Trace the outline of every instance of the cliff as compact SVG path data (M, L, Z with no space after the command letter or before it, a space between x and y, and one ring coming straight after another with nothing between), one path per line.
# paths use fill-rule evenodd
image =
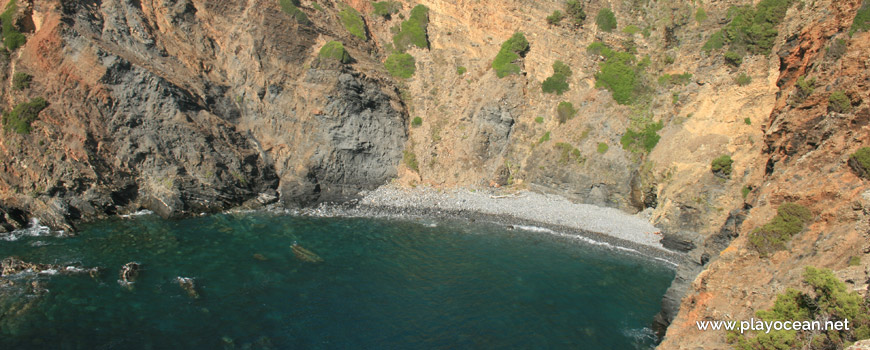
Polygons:
M672 322L661 348L726 347L724 333L695 331L694 320L751 317L753 310L770 307L777 293L800 284L800 272L805 265L830 268L852 281L855 289L865 289L870 188L848 164L850 154L868 145L868 32L849 33L861 1L788 2L762 44L751 42L738 63L724 59L728 47L705 47L733 19L732 6L757 4L749 1L580 1L588 18L581 22L546 20L555 10L566 11L564 1L479 0L396 2L395 13L379 13L369 1L277 1L131 0L75 1L15 0L9 17L27 41L0 58L0 92L7 110L40 97L48 102L24 133L7 127L0 138L0 231L23 227L31 217L56 228L74 230L76 224L146 208L170 218L279 201L288 206L347 200L392 180L407 186L495 186L561 194L571 200L639 213L663 230L666 247L687 253L657 321L662 330ZM811 209L814 220L783 249L762 257L747 238L786 202L796 202ZM517 32L523 33L530 47L514 61L520 73L499 77L492 65L503 44ZM397 46L396 37L418 3L425 6L424 45ZM618 82L634 79L628 92L601 82L603 68L613 63L611 51L628 55ZM410 79L392 75L383 63L397 49L404 49L415 61ZM553 75L556 60L570 68L563 94L543 92L542 84ZM320 55L322 46L339 41L349 57L344 63ZM612 9L617 26L610 32L595 22L602 9ZM831 95L842 90L849 99L849 110L829 108ZM729 173L711 171L711 162L722 155L730 156ZM801 79L815 79L812 93L798 86ZM864 265L848 267L851 257L863 259Z

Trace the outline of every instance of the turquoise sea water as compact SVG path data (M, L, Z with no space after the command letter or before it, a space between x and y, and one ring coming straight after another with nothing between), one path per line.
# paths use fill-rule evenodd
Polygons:
M654 343L648 328L674 273L667 267L651 260L547 234L465 221L394 220L357 218L312 218L265 213L223 214L173 221L147 216L89 224L75 238L24 237L15 241L0 241L0 258L15 255L29 262L102 266L107 270L95 279L87 275L17 276L17 285L0 289L0 349L490 349L513 348L568 349L647 349ZM141 264L142 271L130 290L118 284L120 267L131 260ZM40 280L49 291L36 298L19 286L32 277ZM321 263L304 262L292 253L293 242L323 258ZM194 278L200 298L191 298L176 282L178 276Z

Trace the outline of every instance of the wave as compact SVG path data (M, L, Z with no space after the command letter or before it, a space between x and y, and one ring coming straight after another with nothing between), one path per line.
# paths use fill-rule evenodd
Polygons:
M622 331L623 335L633 340L635 345L635 349L653 349L656 347L654 345L658 339L654 331L646 326L642 328L632 329L625 329Z
M57 236L62 236L64 231L58 231L54 235L48 226L41 225L38 219L32 218L28 227L21 229L15 230L4 235L0 235L0 239L7 241L16 241L23 237L32 237Z
M131 218L139 216L150 215L154 212L146 209L144 209L128 214L120 215L121 218Z
M581 235L562 233L550 229L536 226L518 225L512 225L516 228L528 231L546 233L553 235L583 242L588 244L605 247L611 249L621 250L623 251L640 254L638 250L611 244L606 242L595 240Z

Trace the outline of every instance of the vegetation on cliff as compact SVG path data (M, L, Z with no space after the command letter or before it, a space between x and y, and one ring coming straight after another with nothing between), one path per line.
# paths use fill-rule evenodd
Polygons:
M404 78L410 78L416 72L416 62L413 56L407 53L396 52L390 55L385 62L385 66L389 73L394 76Z
M3 124L6 131L12 130L20 134L28 134L31 130L31 123L37 119L40 112L48 106L48 104L45 99L38 97L28 102L19 104L7 113L3 113L2 120Z
M628 128L621 138L620 142L623 148L631 152L636 153L643 151L650 152L658 143L661 137L661 136L656 133L663 128L663 124L661 121L654 123L648 123L642 127L636 128Z
M416 5L411 11L408 19L401 23L399 31L393 37L393 42L395 49L402 51L406 50L413 46L428 49L429 45L427 30L429 20L428 15L429 10L426 6L420 5Z
M716 158L711 162L711 171L715 174L722 177L729 177L732 172L732 167L733 161L729 155L723 155Z
M530 48L529 43L522 32L516 32L513 36L503 43L500 50L492 63L492 67L495 71L497 76L501 78L514 74L520 73L520 67L514 63L526 54Z
M567 15L571 20L573 24L578 26L581 25L586 18L586 14L581 3L576 0L570 0L565 3L565 11Z
M851 35L857 32L865 31L870 30L870 2L864 0L862 5L857 12L849 32Z
M729 23L721 30L713 34L703 46L704 51L710 52L728 45L729 62L738 65L742 62L742 56L747 54L758 55L769 55L778 34L776 27L780 24L793 0L761 0L754 9L750 6L736 6L729 9L728 14Z
M297 7L301 5L298 0L278 0L281 7L284 12L288 14L295 19L298 23L303 25L307 25L311 24L311 23L306 14L300 9Z
M785 244L795 235L803 231L805 225L811 221L813 216L812 212L807 208L795 203L783 203L777 210L777 214L769 222L758 228L752 231L749 237L749 244L759 252L762 256L766 256L771 253L785 248Z
M585 158L578 149L567 143L559 142L554 145L555 148L560 151L559 164L567 165L572 161L578 164L582 164L585 162Z
M374 2L372 3L374 10L374 14L384 17L389 17L394 14L398 13L401 8L401 3L394 1L382 1L378 2Z
M554 73L543 82L542 89L544 93L553 93L560 95L569 89L569 85L566 79L572 75L572 71L569 66L560 61L556 60L552 65Z
M319 51L319 57L322 59L333 59L345 64L352 62L352 59L345 49L342 43L337 41L330 41L325 44Z
M849 160L849 164L856 172L860 176L866 179L870 179L870 147L862 147L854 153L850 155Z
M0 22L2 22L2 36L4 44L8 50L12 51L25 44L27 38L21 33L20 33L14 22L18 7L16 0L11 0L7 5L5 11L0 16Z
M347 5L342 5L343 9L338 14L346 30L355 36L363 40L367 40L368 38L366 32L365 24L360 13L355 9Z
M637 101L637 97L641 94L643 87L641 76L645 68L644 64L638 64L635 56L628 52L622 52L614 50L602 43L598 42L594 42L587 47L587 52L603 56L605 60L599 64L600 71L595 74L597 88L605 88L611 91L614 100L618 103L624 105L632 104Z
M599 28L600 29L605 32L610 32L617 27L617 21L615 15L611 9L607 8L602 8L599 12L596 17L596 23Z
M13 76L12 86L14 90L21 91L29 88L32 80L32 76L26 73L22 72L16 72Z
M828 269L819 269L809 266L803 272L803 284L807 287L807 291L790 288L778 296L772 308L756 312L756 318L764 322L773 322L778 321L792 323L801 321L801 329L806 325L812 327L813 322L818 322L819 328L825 327L826 322L841 322L848 320L848 329L833 329L810 331L784 330L750 330L741 335L738 331L728 332L728 341L734 345L735 349L744 350L821 349L842 349L857 340L870 338L870 303L855 292L851 290Z
M560 124L564 123L569 120L575 117L577 113L577 111L574 107L572 103L565 101L559 103L557 107L557 117Z
M849 113L851 110L851 101L849 97L842 91L834 91L829 97L829 101L828 110L838 113Z

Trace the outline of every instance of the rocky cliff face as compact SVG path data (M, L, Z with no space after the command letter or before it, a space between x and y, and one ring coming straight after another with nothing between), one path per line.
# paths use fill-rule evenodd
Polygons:
M280 200L288 206L342 200L391 180L410 186L499 186L557 193L573 200L641 213L664 232L664 245L687 254L658 319L660 326L671 324L661 348L693 348L700 344L724 347L724 334L693 330L695 319L739 318L771 304L777 292L798 284L803 265L831 268L849 276L857 288L864 286L858 268L845 266L848 257L866 255L868 187L847 165L848 155L868 143L867 33L846 34L861 2L821 0L791 4L778 28L770 55L746 55L738 66L726 64L721 50L708 53L700 48L728 22L728 8L751 1L581 1L588 16L582 25L547 23L546 17L565 6L562 0L528 2L516 0L402 1L399 14L377 16L370 1L348 1L363 17L362 36L350 34L340 16L344 3L304 0L295 5L308 20L295 20L278 1L129 0L77 1L17 0L13 18L28 42L0 62L0 92L8 109L39 96L49 102L27 134L6 130L0 138L0 231L22 227L31 216L58 228L72 229L76 223L145 208L170 217ZM764 259L747 247L747 234L772 217L779 203L798 202L812 209L816 219L783 250ZM606 57L586 50L593 41L633 54L640 69L638 97L631 105L617 104L609 91L596 86L596 74ZM407 50L417 61L412 79L391 78L382 63L394 48L392 37L416 3L428 7L428 47ZM517 63L522 73L498 78L490 66L502 43L517 31L525 33L531 48ZM568 91L561 95L544 93L541 87L557 59L572 68ZM621 146L623 134L660 122L659 141L649 150ZM318 58L318 50L332 40L341 41L354 61L348 65ZM846 113L828 112L830 94L844 89L853 107ZM619 25L609 33L594 24L597 12L611 7ZM723 154L734 160L730 177L713 174L710 161ZM795 87L798 77L815 77L815 92L806 96ZM569 101L577 112L560 121L556 106ZM663 74L692 74L680 83L657 82ZM16 73L32 75L29 87L18 88Z

